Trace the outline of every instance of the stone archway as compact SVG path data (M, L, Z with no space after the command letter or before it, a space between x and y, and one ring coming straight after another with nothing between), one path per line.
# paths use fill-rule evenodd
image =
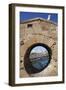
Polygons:
M34 44L27 49L25 54L24 57L24 65L26 70L28 74L32 74L40 72L47 67L51 60L52 52L51 48L50 48L46 45L42 43L36 43ZM43 66L43 68L39 70L33 67L29 57L30 55L31 50L35 47L38 47L36 46L41 46L45 48L46 48L46 49L48 52L49 56L49 60L47 64L46 64L44 68Z
M56 46L57 45L54 39L50 38L45 36L46 37L39 35L37 36L32 36L32 38L31 38L26 41L24 41L24 45L21 46L21 52L20 52L22 56L20 57L22 57L24 70L26 74L23 76L31 76L29 75L34 76L41 76L39 75L43 76L41 75L47 75L45 76L51 75L52 71L54 76L55 74L56 76L57 69L55 67L56 64L54 64L55 60L54 58L57 58L55 54ZM29 47L33 46L34 44L38 44L36 43L41 43L48 46L52 51L53 55L52 53L51 61L50 65L45 69L41 72L36 74L33 74L29 73L31 74L27 73L27 72L25 68L26 63L24 62L30 63L26 61L25 58L26 51L27 51ZM27 55L28 55L28 54L27 53ZM27 57L26 56L26 58L27 58ZM53 73L53 71L54 71L54 72Z

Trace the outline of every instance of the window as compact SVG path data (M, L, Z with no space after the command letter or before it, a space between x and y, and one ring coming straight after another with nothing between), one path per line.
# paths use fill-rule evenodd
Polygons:
M28 24L27 26L28 28L32 28L32 24Z

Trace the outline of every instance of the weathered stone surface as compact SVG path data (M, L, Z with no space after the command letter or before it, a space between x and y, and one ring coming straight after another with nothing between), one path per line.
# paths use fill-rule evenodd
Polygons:
M21 40L20 49L20 62L21 60L20 65L20 77L24 77L37 76L54 76L58 74L58 68L57 61L58 63L57 58L57 25L49 21L44 20L46 21L39 19L40 20L37 19L35 20L31 21L33 20L31 20L27 22L23 23L20 24L20 42ZM32 74L29 75L26 71L24 65L24 56L26 52L27 49L35 43L41 43L45 44L51 48L52 52L52 58L50 64L42 71L40 73ZM28 27L28 24L32 24L32 27Z

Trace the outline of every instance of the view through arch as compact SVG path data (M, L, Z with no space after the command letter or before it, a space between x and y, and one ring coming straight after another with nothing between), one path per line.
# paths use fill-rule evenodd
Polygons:
M29 57L33 67L39 70L42 70L45 66L46 68L47 63L48 65L49 59L49 54L47 49L42 46L37 46L35 47L31 50L30 55Z
M28 48L28 50L26 52L24 60L26 61L24 63L26 71L30 74L42 72L41 71L46 68L49 64L51 59L51 49L47 46L43 44L39 43L37 44L35 44Z

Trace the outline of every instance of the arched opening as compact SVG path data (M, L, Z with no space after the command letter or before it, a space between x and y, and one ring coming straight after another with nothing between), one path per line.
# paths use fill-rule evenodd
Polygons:
M24 57L24 64L26 71L30 74L39 73L40 72L48 66L51 60L52 53L51 48L50 48L46 45L42 43L38 43L31 45L27 50Z

